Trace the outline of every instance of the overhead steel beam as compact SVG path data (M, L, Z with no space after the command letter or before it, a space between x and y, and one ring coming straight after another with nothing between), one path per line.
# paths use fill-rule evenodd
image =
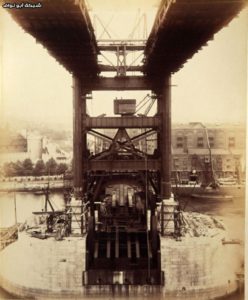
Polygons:
M225 26L248 4L247 0L203 0L199 1L191 0L162 0L158 10L153 27L148 38L144 52L145 53L144 66L144 71L152 80L156 77L156 81L177 71L198 51L207 44L209 40L213 39L214 34Z
M103 118L95 117L86 117L85 121L87 130L88 129L95 128L158 128L160 124L160 119L158 116L152 117L132 117L125 116L121 117L101 117Z
M113 138L110 137L94 130L92 129L91 128L88 132L88 134L90 134L96 137L101 138L101 139L109 142L113 141Z
M125 45L127 51L143 51L145 49L145 45L140 45L130 44L128 45L129 44ZM116 51L118 46L120 45L108 44L110 45L102 45L98 44L98 47L100 51Z
M117 66L104 65L100 64L98 65L101 72L116 72L118 68ZM143 66L127 66L127 72L142 72L143 70Z
M142 159L138 160L97 160L99 161L90 160L88 163L88 170L91 171L109 171L113 172L138 171L156 171L160 170L160 164L161 164L160 160L150 159L147 160L147 163Z
M136 142L137 142L152 135L156 134L156 130L155 132L152 128L151 130L146 131L138 135L131 138L131 141Z
M121 90L150 90L152 89L151 82L146 79L146 77L142 76L120 76L118 77L100 77L95 80L90 84L89 88L95 91L102 90L100 91Z
M68 0L64 1L58 0L41 0L41 8L33 9L9 9L7 10L14 19L25 31L35 38L37 42L44 46L52 56L70 72L81 80L83 76L93 78L97 76L99 72L97 61L97 55L99 51L87 7L84 0ZM0 0L0 4L8 3L16 5L23 5L23 0L12 0L6 1ZM37 4L37 0L31 0L27 2L33 5Z
M125 45L129 46L136 45L145 45L146 41L146 39L100 39L98 40L98 44L99 46L110 45L118 46L121 45Z

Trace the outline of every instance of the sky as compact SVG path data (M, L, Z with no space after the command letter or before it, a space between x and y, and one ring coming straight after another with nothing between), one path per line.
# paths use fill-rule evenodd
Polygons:
M189 60L182 69L172 76L172 122L182 123L198 121L209 123L226 122L244 122L246 117L247 81L246 71L247 67L247 42L248 14L247 10L214 36L214 40L211 41ZM6 13L2 12L3 16L1 30L2 72L1 113L0 117L6 121L10 122L11 118L16 118L39 122L56 122L71 127L72 121L72 79L70 74L49 55L45 49L19 27ZM138 0L134 1L126 0L118 1L118 5L110 0L104 2L97 0L88 0L91 15L97 14L106 25L110 22L108 29L114 38L127 37L138 18L143 12L147 12L147 28L151 27L157 7L158 0L151 0L147 6L140 6L145 1ZM126 93L122 92L110 92L106 93L93 93L94 101L88 101L88 111L94 115L99 115L106 112L112 114L112 101L115 97L134 98L140 101L147 92ZM143 35L144 30L141 25L136 35ZM101 34L101 26L95 22L97 26L96 34Z
M186 64L182 70L176 73L173 77L173 83L177 86L172 89L172 103L174 120L192 121L192 119L207 122L245 122L247 109L246 105L247 99L247 57L248 53L247 49L248 37L248 10L241 12L240 17L234 19L230 24L214 36L214 40L209 42L207 47L205 47L199 52ZM185 107L191 109L185 111Z

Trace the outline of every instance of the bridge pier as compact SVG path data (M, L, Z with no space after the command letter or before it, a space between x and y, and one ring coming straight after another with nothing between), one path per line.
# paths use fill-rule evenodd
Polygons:
M83 89L82 81L75 77L73 79L73 169L74 174L73 179L74 195L76 199L81 199L83 195L84 191L84 184L85 180L84 175L84 167L87 150L86 135L86 131L84 127L85 122L84 121L86 117L86 94Z
M86 113L86 93L83 87L82 81L76 77L73 78L73 175L74 173L73 180L74 196L71 200L70 204L71 214L71 235L80 235L85 233L84 218L82 214L83 210L83 198L85 191L85 182L87 150L86 131L85 125Z
M162 190L160 191L162 199L171 199L171 79L168 75L164 80L158 95L158 113L161 119L161 125L159 135L159 149L161 160L161 181L160 185Z
M158 113L161 119L161 124L160 129L158 133L158 149L160 154L161 162L160 180L160 184L161 208L161 235L173 234L175 231L174 213L177 206L177 204L174 200L172 193L171 182L171 76L166 76L158 92Z

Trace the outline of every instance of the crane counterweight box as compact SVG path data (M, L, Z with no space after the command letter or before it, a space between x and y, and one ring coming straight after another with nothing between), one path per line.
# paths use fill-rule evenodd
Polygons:
M114 114L125 115L133 115L135 113L136 109L136 100L134 99L115 99L114 102Z

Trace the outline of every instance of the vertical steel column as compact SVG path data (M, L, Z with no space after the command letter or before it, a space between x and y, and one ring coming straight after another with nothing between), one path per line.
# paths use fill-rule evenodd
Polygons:
M158 100L159 101L158 106L158 112L161 117L162 121L160 139L160 143L161 167L161 193L162 199L171 199L171 79L169 75L164 81L161 89L161 93Z
M85 143L82 136L83 130L83 116L86 109L86 100L82 96L82 85L80 80L76 76L73 79L73 166L74 174L73 178L74 194L76 199L82 197L83 193L83 167L84 163L83 158Z

